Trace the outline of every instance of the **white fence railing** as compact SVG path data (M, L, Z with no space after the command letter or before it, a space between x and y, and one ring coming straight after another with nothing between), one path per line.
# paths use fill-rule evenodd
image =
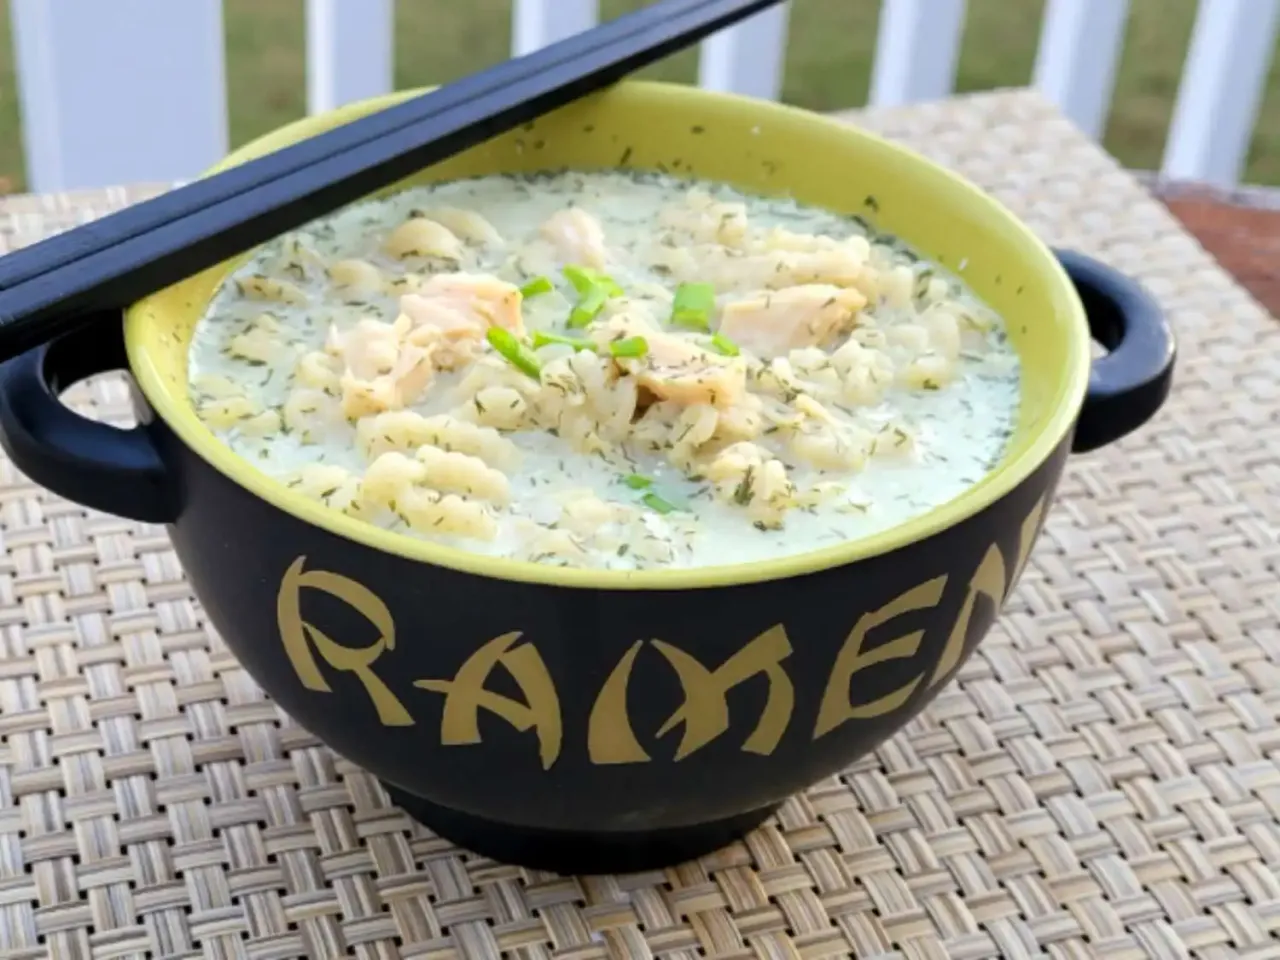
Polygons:
M29 185L38 191L189 178L221 156L227 148L227 110L221 0L10 0ZM1163 174L1231 186L1242 175L1280 24L1280 0L1200 0L1164 154ZM1032 82L1088 133L1098 137L1105 126L1129 12L1129 0L1047 0ZM307 0L307 101L313 113L392 89L393 0ZM967 15L966 0L883 0L869 100L877 106L944 97L953 90L960 41ZM698 81L705 87L767 98L780 96L789 5L768 11L703 43ZM599 0L512 0L513 53L521 54L595 24L599 16ZM791 0L795 3L837 2L833 0Z

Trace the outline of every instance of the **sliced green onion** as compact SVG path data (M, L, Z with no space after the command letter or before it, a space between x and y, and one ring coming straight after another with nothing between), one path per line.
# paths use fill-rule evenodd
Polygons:
M570 346L577 350L589 350L594 349L594 343L578 337L572 337L538 330L533 332L532 345L535 350L545 346L554 344Z
M652 480L645 476L632 473L623 478L625 485L632 489L637 490L645 489L652 485Z
M715 306L715 287L709 283L681 283L676 290L673 303L671 318L672 325L694 330L708 330L710 326L710 318Z
M588 268L570 265L562 268L562 272L580 296L578 302L572 309L568 322L569 328L581 328L589 325L601 311L608 299L622 296L623 290L612 278Z
M590 268L569 265L562 268L562 273L581 297L585 297L594 290L599 289L608 297L619 297L623 295L623 290L617 282L608 276Z
M530 348L509 331L500 327L491 327L486 334L487 339L497 352L518 369L534 379L540 379L541 364Z
M552 292L554 288L553 282L547 276L539 276L523 286L521 290L522 297L526 299Z
M600 287L594 287L572 308L568 321L569 328L574 329L585 327L591 323L604 307L608 295Z
M740 355L740 350L737 344L727 337L719 333L714 333L710 339L710 344L713 350L725 356L734 357Z
M674 512L678 509L675 505L666 500L655 493L651 492L644 495L641 499L644 504L659 514L668 514Z
M645 356L648 352L649 347L646 339L640 335L616 340L609 343L609 351L614 357L623 358L639 358Z
M592 271L586 268L568 265L562 268L562 274L580 295L584 296L597 285Z

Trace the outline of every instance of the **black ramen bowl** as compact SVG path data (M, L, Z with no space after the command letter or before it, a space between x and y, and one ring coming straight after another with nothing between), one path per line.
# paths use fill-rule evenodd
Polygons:
M567 168L669 169L864 216L952 269L1004 317L1024 370L1018 426L1001 464L954 501L883 533L798 556L730 566L637 572L568 570L476 555L373 528L308 500L236 457L196 418L186 390L186 355L191 332L231 262L135 304L123 324L89 327L11 361L0 370L0 438L14 463L35 481L81 504L125 517L164 524L197 596L230 649L279 705L324 742L381 779L397 802L440 835L496 859L563 872L626 871L675 863L717 849L760 823L789 795L845 767L898 730L946 684L990 627L1028 559L1068 456L1110 443L1145 423L1167 396L1174 354L1172 335L1153 300L1132 282L1088 258L1051 251L995 200L929 161L847 125L795 109L664 84L624 83L421 173L413 183L489 173ZM125 431L82 418L58 401L60 391L77 380L112 369L131 372L139 425ZM297 122L228 158L236 164L390 103L390 97ZM1091 361L1091 338L1110 350Z

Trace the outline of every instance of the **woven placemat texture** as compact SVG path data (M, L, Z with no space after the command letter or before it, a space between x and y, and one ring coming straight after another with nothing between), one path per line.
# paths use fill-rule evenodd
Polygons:
M49 495L0 463L0 958L244 957L481 958L911 958L1280 958L1280 455L1280 329L1129 175L1032 94L1013 91L852 117L958 169L1006 202L1049 240L1089 252L1142 279L1167 307L1182 340L1178 384L1166 411L1141 434L1072 464L1046 531L1002 621L936 703L872 756L787 803L778 817L742 843L682 868L627 877L570 879L529 872L465 854L409 822L369 776L334 756L275 708L209 632L161 530L92 513ZM0 238L11 247L138 198L122 191L0 203ZM116 377L76 389L76 399L106 417L124 416L125 392Z

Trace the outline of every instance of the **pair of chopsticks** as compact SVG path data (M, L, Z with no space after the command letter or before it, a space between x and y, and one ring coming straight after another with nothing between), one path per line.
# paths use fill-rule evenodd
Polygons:
M611 84L628 74L783 0L663 0L628 15L232 169L175 190L0 258L0 362L89 322L113 316L134 301L357 200L378 189Z

